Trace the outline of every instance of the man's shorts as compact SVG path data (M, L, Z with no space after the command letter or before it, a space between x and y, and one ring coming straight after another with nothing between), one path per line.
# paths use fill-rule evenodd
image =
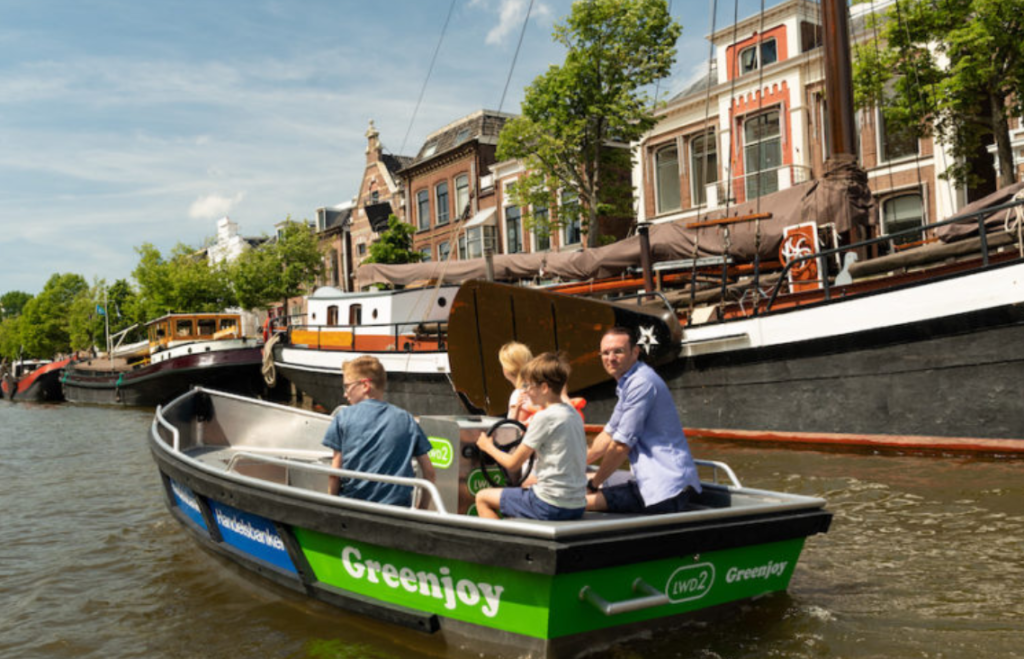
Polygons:
M604 496L607 504L608 512L619 513L664 514L684 511L690 499L693 490L688 487L675 496L650 506L646 506L635 480L616 485L602 487L600 491Z
M506 517L515 517L531 519L559 521L580 519L585 511L585 507L574 509L562 508L548 504L535 495L532 488L526 489L515 487L503 489L500 498L500 512Z

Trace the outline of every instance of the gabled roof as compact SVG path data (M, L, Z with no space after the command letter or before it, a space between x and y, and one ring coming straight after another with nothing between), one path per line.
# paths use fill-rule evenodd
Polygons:
M469 141L475 140L482 143L496 144L499 133L507 120L515 117L515 115L487 110L481 110L456 121L429 135L415 158L407 167L413 166L431 159L450 151Z
M384 153L381 157L381 160L384 164L390 174L395 177L400 170L408 166L414 161L414 157L410 156L403 156L388 154Z
M324 230L327 230L343 226L350 218L354 207L350 205L349 206L328 208L324 208L325 220Z

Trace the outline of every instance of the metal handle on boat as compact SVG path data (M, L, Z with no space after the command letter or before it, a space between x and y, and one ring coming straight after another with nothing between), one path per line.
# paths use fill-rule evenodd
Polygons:
M717 461L694 459L696 465L711 467L713 470L713 482L718 483L718 476L719 470L723 471L728 478L732 486L736 488L743 488L738 478L730 467L725 463Z
M164 419L162 414L163 408L162 406L158 405L155 412L154 423L158 423L171 432L173 439L173 450L176 452L180 451L180 434L178 429Z
M236 463L242 458L255 460L288 468L308 471L343 477L422 488L429 492L438 513L443 515L448 514L440 495L434 483L424 479L394 476L342 469L337 469L320 465L284 459L256 453L242 451L233 455L228 464L226 470L232 471Z
M632 591L643 593L640 597L616 602L610 602L598 594L589 586L584 586L581 590L579 596L581 601L588 602L606 616L611 616L661 606L670 603L669 597L638 577L632 584Z

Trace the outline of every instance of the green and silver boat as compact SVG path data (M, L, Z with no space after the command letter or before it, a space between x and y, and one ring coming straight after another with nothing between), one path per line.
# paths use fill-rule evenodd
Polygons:
M463 642L495 644L538 656L562 654L561 648L673 624L697 612L787 589L806 537L827 531L832 517L822 499L743 487L727 464L700 461L703 491L685 512L657 517L589 513L580 521L485 520L474 516L473 494L487 483L474 445L476 437L498 420L490 417L419 417L434 448L430 456L437 475L434 483L418 478L405 479L330 468L330 452L320 443L331 416L197 387L157 410L148 438L171 513L205 548L290 589L355 612ZM398 507L328 495L327 479L331 475L408 484L416 491L413 507ZM415 499L426 492L432 497L430 509L416 509Z

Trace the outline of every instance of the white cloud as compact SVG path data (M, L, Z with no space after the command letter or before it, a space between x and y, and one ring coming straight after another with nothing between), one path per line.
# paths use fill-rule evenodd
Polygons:
M499 23L488 32L485 40L488 45L498 45L504 43L506 39L518 34L530 5L530 0L499 0L498 9ZM530 14L531 18L535 20L552 15L551 8L541 2L535 2ZM472 0L469 6L482 6L491 7L495 3L484 0Z
M236 194L232 197L228 197L216 194L212 194L201 197L193 202L190 206L188 213L190 218L197 219L216 219L227 215L237 204L241 202L245 195L241 192Z

